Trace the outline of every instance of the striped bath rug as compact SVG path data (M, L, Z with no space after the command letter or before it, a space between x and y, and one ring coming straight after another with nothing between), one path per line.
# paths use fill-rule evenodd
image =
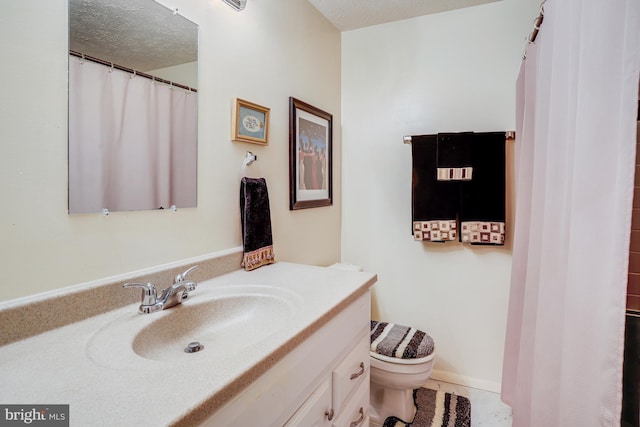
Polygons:
M471 427L471 404L468 398L454 394L423 388L414 390L414 399L417 409L416 415L411 423L407 423L393 416L386 419L383 427Z

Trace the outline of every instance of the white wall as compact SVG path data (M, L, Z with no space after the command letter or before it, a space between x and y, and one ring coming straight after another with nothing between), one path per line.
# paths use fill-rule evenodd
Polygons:
M67 0L6 0L0 19L0 79L4 85L0 102L0 180L2 203L0 214L0 268L3 278L0 287L0 301L192 257L241 245L239 217L239 172L247 149L257 154L269 187L276 259L324 265L340 260L341 183L340 96L340 34L308 2L295 0L272 2L250 1L245 11L238 13L219 0L166 0L166 5L179 8L180 13L200 26L199 85L198 208L177 211L155 211L82 215L67 215ZM334 136L334 206L292 212L288 211L288 96L294 96L333 114L336 125ZM271 108L271 133L268 147L230 141L232 98L239 97Z
M374 286L373 318L419 327L434 337L437 354L435 377L496 391L500 384L510 272L512 235L508 232L506 246L502 248L464 246L458 243L434 244L414 242L411 233L411 148L402 141L403 136L442 132L515 130L515 83L527 35L538 12L538 2L527 0L506 0L499 2L342 33L343 179L343 206L342 259L378 273L380 281ZM512 198L512 154L508 152L508 206ZM513 212L508 207L507 227L512 224Z

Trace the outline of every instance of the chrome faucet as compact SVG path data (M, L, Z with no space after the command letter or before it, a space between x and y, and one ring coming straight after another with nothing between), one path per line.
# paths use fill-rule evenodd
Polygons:
M151 283L127 283L122 286L125 288L142 288L141 301L139 309L139 314L147 314L170 308L181 303L189 298L189 293L197 288L197 282L193 281L187 281L186 276L193 271L199 268L197 265L190 268L181 274L176 275L174 281L173 285L162 290L159 299L157 296L157 288Z

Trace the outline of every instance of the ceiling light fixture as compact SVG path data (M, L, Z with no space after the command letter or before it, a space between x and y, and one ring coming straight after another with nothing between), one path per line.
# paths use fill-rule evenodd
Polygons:
M237 11L239 11L243 10L246 6L246 4L247 0L222 0L229 5Z

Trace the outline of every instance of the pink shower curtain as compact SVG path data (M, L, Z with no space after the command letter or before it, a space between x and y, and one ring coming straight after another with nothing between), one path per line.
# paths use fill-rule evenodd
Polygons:
M535 43L528 46L517 85L516 198L515 235L502 390L502 399L513 408L513 427L619 426L620 420L626 281L634 174L635 145L635 124L640 64L640 3L636 0L616 0L592 2L577 0L548 0L544 6L544 23Z
M104 207L111 211L168 208L172 205L180 207L194 207L196 203L196 132L197 96L192 93L103 65L69 56L69 207L71 213L100 212Z

